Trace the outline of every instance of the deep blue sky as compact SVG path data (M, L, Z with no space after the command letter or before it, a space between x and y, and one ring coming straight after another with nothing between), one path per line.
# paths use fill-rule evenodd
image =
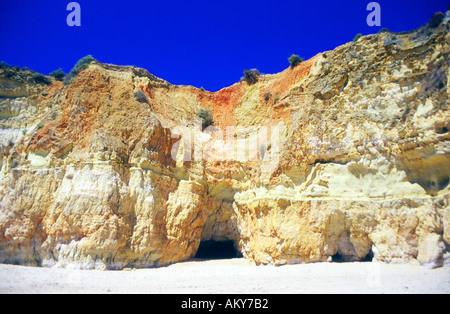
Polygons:
M215 91L239 81L244 69L257 68L264 73L278 73L289 66L287 59L293 52L307 59L322 51L330 50L353 39L357 33L368 34L378 32L382 26L394 31L401 31L414 29L429 21L430 15L438 11L445 12L450 0L377 0L381 7L381 27L369 27L366 23L366 5L373 0L343 1L319 1L287 0L265 1L228 0L224 1L210 0L171 1L135 0L120 1L106 0L77 0L81 7L81 27L69 27L66 23L66 5L73 0L0 0L0 59L12 65L24 66L46 74L61 67L68 73L79 58L91 54L101 62L123 65L134 65L147 69L153 74L175 84L191 85Z

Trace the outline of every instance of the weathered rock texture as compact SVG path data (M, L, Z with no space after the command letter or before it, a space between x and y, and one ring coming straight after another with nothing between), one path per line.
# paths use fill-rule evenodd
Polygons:
M232 240L242 255L258 264L276 264L337 260L349 261L375 259L388 262L417 262L432 267L444 265L450 250L450 117L448 93L450 89L449 13L438 27L424 26L412 32L370 35L327 52L277 74L260 76L257 83L250 85L243 81L214 93L187 86L175 86L141 69L92 62L69 86L54 81L48 86L27 81L28 71L0 70L0 169L0 262L51 266L120 269L124 267L147 267L164 265L193 258L202 240ZM230 151L220 138L196 127L194 120L200 108L211 109L217 127L225 132L227 126L246 127L243 137L249 145L236 144L237 150L244 151L247 157L239 161L222 158ZM257 142L258 135L264 126L279 126L279 155L271 132L266 142ZM192 145L199 152L199 145L215 146L209 152L214 158L192 154L190 160L183 160ZM144 91L147 100L134 98L135 91ZM267 160L276 162L276 167L267 167Z

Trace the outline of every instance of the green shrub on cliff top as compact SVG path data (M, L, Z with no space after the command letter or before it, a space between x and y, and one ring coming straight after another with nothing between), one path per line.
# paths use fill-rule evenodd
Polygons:
M363 34L359 33L354 37L353 42L357 42L362 36L362 35Z
M70 72L70 74L76 75L83 70L87 68L92 61L96 61L97 60L90 55L87 56L79 60L75 65Z
M257 82L260 75L260 72L256 69L249 69L251 70L246 70L243 72L244 76L244 80L250 85L254 84Z
M68 85L72 83L80 72L88 67L90 63L97 60L90 55L87 56L79 60L71 70L69 74L67 74L64 78L64 84Z
M303 59L297 55L293 54L288 58L288 60L290 64L291 68L294 68L303 61Z
M62 69L60 67L59 69L50 73L49 75L55 77L56 80L61 81L63 80L65 75L66 75Z

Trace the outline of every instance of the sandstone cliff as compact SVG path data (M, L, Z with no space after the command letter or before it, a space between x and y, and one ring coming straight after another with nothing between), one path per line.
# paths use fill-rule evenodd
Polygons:
M93 62L68 85L54 81L47 85L31 80L29 71L0 70L0 262L33 265L108 269L161 266L194 257L202 240L232 241L243 256L257 264L280 264L334 260L354 261L374 258L386 262L415 262L432 267L445 265L450 249L450 180L449 43L450 13L438 27L423 26L415 31L400 33L384 32L363 37L273 75L262 75L254 85L243 81L214 93L187 86L174 86L142 69ZM195 119L200 108L212 110L215 126L204 130ZM133 96L138 91L144 92L144 99ZM227 132L228 126L235 126L234 133Z

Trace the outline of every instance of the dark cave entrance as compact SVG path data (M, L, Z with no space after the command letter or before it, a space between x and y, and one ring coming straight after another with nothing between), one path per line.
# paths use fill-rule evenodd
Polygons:
M195 258L202 259L228 259L242 257L242 255L237 249L235 245L234 241L230 240L224 241L219 241L210 240L206 241L202 241L196 253Z
M338 263L349 262L357 262L355 261L364 262L372 262L374 255L371 249L367 255L365 257L358 259L353 256L342 256L341 254L337 253L332 256L332 262Z

